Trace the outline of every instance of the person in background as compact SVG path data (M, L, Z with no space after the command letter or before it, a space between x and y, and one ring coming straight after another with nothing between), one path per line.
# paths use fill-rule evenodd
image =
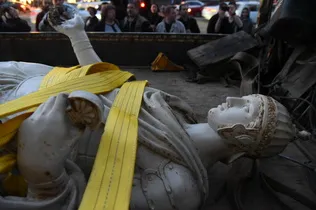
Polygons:
M229 2L229 6L225 3L221 3L219 7L219 12L212 17L209 21L207 29L207 33L231 34L236 32L242 30L243 24L240 18L236 15L235 10L236 12L236 4L233 2Z
M111 0L111 4L115 6L116 10L116 18L119 22L121 24L124 20L125 16L126 18L127 13L126 9L127 3L129 1L125 0Z
M36 31L40 31L39 26L40 23L45 15L49 10L49 6L50 5L46 4L42 6L42 11L39 13L38 14L36 17L36 21L35 28Z
M88 31L94 31L99 22L99 19L96 17L97 11L94 7L88 7L87 9L90 15L91 16L87 18L85 25L85 30Z
M17 10L12 7L3 7L1 8L0 9L0 32L30 32L31 30L31 28L26 21L21 19L18 14Z
M254 26L254 25L251 19L250 18L250 12L249 8L245 8L242 10L241 19L243 23L243 30L248 33L251 34L253 30Z
M198 25L196 19L190 16L188 12L188 5L186 4L181 4L179 7L179 12L180 18L178 20L183 23L183 24L185 27L187 33L200 33L200 30Z
M148 16L149 17L148 19L151 25L151 29L152 28L154 32L156 27L163 19L163 17L159 15L159 9L157 4L152 4L151 7L150 12Z
M103 4L101 7L101 20L98 24L95 29L95 31L105 32L112 33L121 32L121 30L119 26L119 22L116 19L116 9L114 5L110 4Z
M151 29L149 21L145 18L139 14L139 9L137 4L135 3L129 3L127 6L127 18L126 16L123 22L122 27L123 32L153 32L153 30Z
M158 11L159 17L160 15L163 19L164 18L164 14L166 6L165 5L161 5L160 8L159 13Z
M186 33L186 30L184 25L180 21L176 20L176 15L175 7L173 6L167 6L165 10L165 16L164 20L157 25L156 30L157 32L162 33Z

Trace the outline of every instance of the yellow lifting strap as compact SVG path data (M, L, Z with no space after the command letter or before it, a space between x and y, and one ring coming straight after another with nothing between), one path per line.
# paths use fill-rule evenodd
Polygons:
M82 76L78 78L73 78L68 75L72 74L64 74L64 77L58 76L53 80L49 80L53 77L48 77L44 78L44 83L45 81L48 87L43 87L37 91L30 94L24 96L15 100L10 101L0 105L0 118L19 112L26 111L26 112L0 125L0 146L2 146L8 142L15 134L20 125L23 121L25 119L32 114L36 107L46 101L49 97L57 95L60 93L69 93L78 90L82 90L94 93L96 94L108 92L120 86L130 78L134 75L130 73L122 71L114 70L107 70L107 71L95 73L86 76ZM56 71L59 72L60 68L56 68ZM83 67L84 70L86 67ZM77 69L81 70L82 68Z
M46 101L49 97L57 95L62 92L69 93L78 90L83 90L97 94L108 92L120 86L134 75L128 72L120 71L118 67L109 63L99 63L82 67L78 66L69 68L62 68L58 67L53 69L49 74L45 76L38 91L0 105L0 118L8 116L8 115L24 111L24 113L0 125L0 147L5 146L12 138L16 133L21 123L35 111L38 105ZM16 161L16 155L5 155L0 158L0 173L6 173L11 170ZM7 189L13 192L18 192L19 196L24 193L20 193L24 189Z
M98 210L102 209L111 210L128 210L130 201L136 156L138 131L138 117L142 101L143 94L147 81L124 82L134 75L130 73L114 70L103 72L98 71L86 76L82 73L78 73L78 69L84 70L85 68L74 67L66 69L59 68L55 69L55 73L49 73L42 82L40 90L10 102L0 105L0 117L26 110L27 112L0 125L0 141L3 145L9 141L25 118L31 114L35 109L28 109L34 107L44 102L51 96L56 95L61 92L71 92L77 90L85 90L96 94L110 91L123 84L111 107L97 154L93 169L79 209L82 210ZM8 155L0 158L0 171L9 172L9 169L15 161L15 155ZM13 185L12 181L18 182L19 180L13 179L7 183ZM7 163L1 167L1 162ZM86 74L90 73L87 70Z
M143 94L147 81L137 81L126 83L122 86L110 110L103 135L101 139L91 175L80 206L79 210L128 210L129 208L136 155L138 135L138 117L142 101Z

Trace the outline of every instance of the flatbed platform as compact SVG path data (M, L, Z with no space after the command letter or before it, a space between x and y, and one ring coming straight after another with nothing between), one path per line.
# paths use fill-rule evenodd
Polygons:
M225 87L220 83L212 83L202 84L190 83L185 81L185 72L154 72L148 67L140 67L122 66L121 69L132 73L136 76L137 80L148 80L149 84L151 87L159 89L168 93L179 97L188 103L192 107L196 114L199 122L206 122L207 114L210 108L215 107L224 102L225 102L227 96L239 96L239 89L236 87Z

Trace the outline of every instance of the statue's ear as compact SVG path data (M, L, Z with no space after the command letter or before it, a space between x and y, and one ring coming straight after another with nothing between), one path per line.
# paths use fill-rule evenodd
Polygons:
M219 128L217 131L220 136L229 144L235 145L240 148L245 149L254 146L255 143L259 132L257 129L247 128L242 124L235 124L234 126L228 127Z

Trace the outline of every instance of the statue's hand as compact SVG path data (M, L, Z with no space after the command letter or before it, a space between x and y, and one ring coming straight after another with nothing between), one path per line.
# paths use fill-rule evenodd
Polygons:
M85 24L84 23L83 19L77 14L75 14L73 18L68 20L63 21L60 25L55 25L51 23L50 18L48 18L49 21L52 26L57 31L66 35L71 38L71 37L76 36L78 32L80 32L84 31Z
M80 130L72 124L66 112L68 104L68 95L64 94L60 94L56 97L51 97L36 110L30 117L23 122L19 130L18 137L18 166L21 173L29 184L38 185L44 184L52 182L52 183L64 173L65 162L81 134Z

